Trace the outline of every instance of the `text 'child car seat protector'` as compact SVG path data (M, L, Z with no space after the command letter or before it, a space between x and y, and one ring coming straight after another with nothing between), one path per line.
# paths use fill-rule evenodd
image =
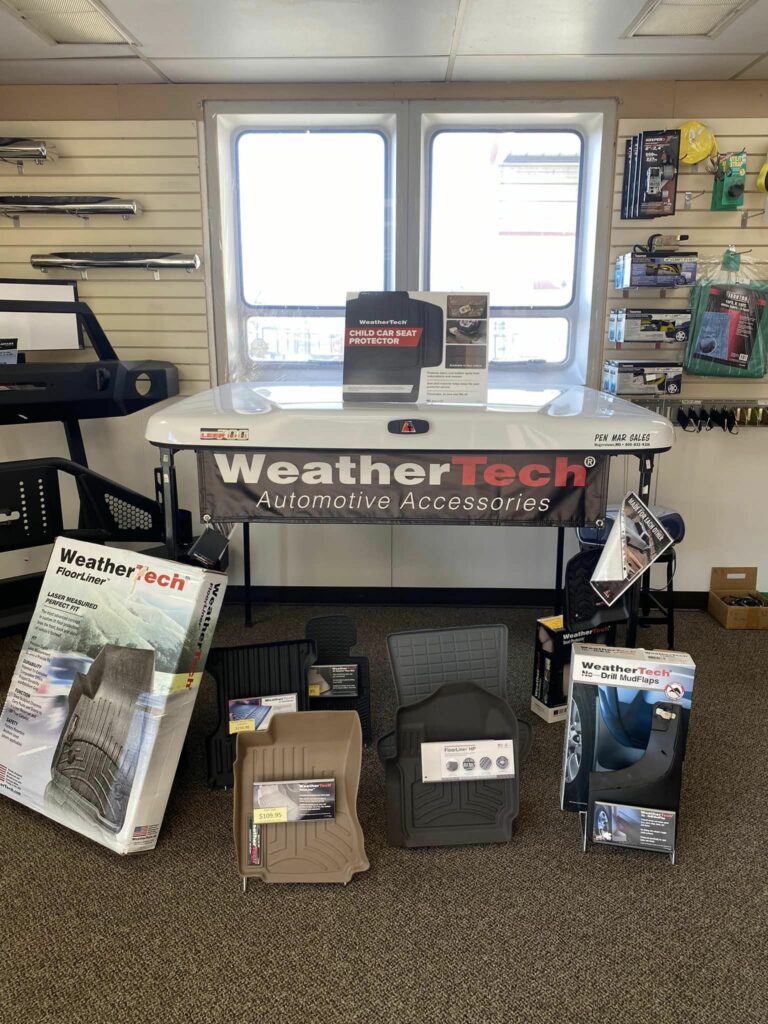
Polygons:
M265 731L239 733L237 744L237 757L234 767L234 833L239 872L243 878L256 877L268 882L349 882L354 873L368 870L362 830L357 817L356 806L361 764L362 738L358 715L353 712L319 712L275 715ZM250 821L253 815L253 785L257 782L273 782L331 778L335 779L335 818L261 825L261 865L249 864Z
M316 659L315 645L310 639L214 648L208 655L207 670L215 679L218 711L218 725L206 741L207 768L208 782L211 787L231 787L233 783L236 737L229 732L229 702L234 699L296 693L298 711L308 710L308 668Z
M144 730L148 724L147 705L141 706L152 694L155 651L106 645L85 674L77 672L69 693L68 714L51 766L52 782L45 797L62 803L70 801L81 810L91 814L106 828L117 833L123 826L136 771Z
M442 308L424 300L411 298L407 292L361 292L358 297L347 300L344 361L344 401L351 401L398 401L416 402L418 397L421 368L440 366L443 353L444 323ZM350 332L377 323L399 323L406 326L384 345L372 347L368 344L356 343ZM375 373L375 383L371 382L371 372Z
M357 632L355 622L346 616L322 616L311 619L307 624L305 631L307 639L316 644L316 665L348 664L357 666L358 696L338 697L313 696L309 698L309 709L335 711L348 710L355 711L360 719L364 743L367 747L372 741L371 698L369 665L368 658L349 654L357 642Z
M424 699L400 708L397 713L396 736L397 753L385 760L388 840L392 845L410 847L506 842L511 838L514 820L519 810L519 781L520 744L517 718L506 700L469 682L446 684ZM429 742L460 742L484 740L513 740L515 778L422 783L421 743Z

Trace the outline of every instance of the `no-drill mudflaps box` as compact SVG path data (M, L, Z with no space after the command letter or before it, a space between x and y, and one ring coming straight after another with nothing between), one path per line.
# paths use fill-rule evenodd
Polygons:
M55 543L36 606L0 718L0 792L121 854L139 852L155 846L226 587L225 575L120 549L60 538Z

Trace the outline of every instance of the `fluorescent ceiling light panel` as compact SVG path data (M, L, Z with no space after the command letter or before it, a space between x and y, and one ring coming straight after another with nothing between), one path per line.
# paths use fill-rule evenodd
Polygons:
M20 21L47 41L56 44L121 44L136 44L135 40L97 0L0 0L0 4L5 7Z
M756 0L650 0L624 34L624 38L635 37L654 37L687 36L712 37L718 34L734 19L753 4Z

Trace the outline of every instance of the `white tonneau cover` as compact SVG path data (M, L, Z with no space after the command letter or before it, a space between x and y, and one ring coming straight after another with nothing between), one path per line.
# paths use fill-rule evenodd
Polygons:
M356 403L342 403L341 387L317 386L265 386L252 383L231 383L185 398L155 412L148 421L146 437L152 444L176 448L226 448L383 450L574 451L663 451L673 444L673 429L669 420L625 400L583 387L490 390L487 406ZM393 433L387 428L391 421L426 420L429 425L427 433Z

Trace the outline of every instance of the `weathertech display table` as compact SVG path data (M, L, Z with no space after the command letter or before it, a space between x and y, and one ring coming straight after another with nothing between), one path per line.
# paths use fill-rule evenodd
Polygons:
M160 449L167 545L172 558L178 554L175 513L177 502L174 456L185 449L197 452L203 522L244 524L244 582L249 603L251 584L249 522L428 525L550 526L558 528L557 590L562 577L563 528L602 523L606 506L610 458L617 455L634 455L640 462L639 496L648 501L655 454L669 449L674 441L671 422L627 401L583 387L491 390L487 405L343 404L340 388L323 386L261 386L255 383L231 383L182 400L155 413L148 422L145 438Z

